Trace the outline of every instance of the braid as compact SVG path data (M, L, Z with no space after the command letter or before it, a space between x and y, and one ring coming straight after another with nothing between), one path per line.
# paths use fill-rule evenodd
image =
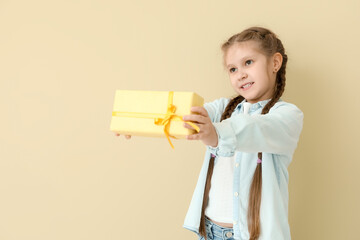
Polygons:
M240 95L238 95L238 96L230 100L230 101L226 107L221 117L221 119L220 121L224 120L230 117L233 112L238 104L244 100L244 99L245 98Z

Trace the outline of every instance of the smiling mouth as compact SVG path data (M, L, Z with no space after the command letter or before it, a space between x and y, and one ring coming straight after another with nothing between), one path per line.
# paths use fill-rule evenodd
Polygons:
M246 84L240 87L243 89L246 89L250 87L255 83L253 82L251 82Z

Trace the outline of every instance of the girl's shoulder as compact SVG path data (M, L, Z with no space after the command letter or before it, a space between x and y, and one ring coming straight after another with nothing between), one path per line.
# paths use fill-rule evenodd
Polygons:
M279 99L270 110L269 112L278 108L282 108L283 109L285 108L290 110L290 109L298 111L301 111L302 112L298 106L293 103L288 102L281 99Z
M298 106L293 103L288 102L281 100L278 101L278 102L274 104L274 105L269 111L269 113L270 115L275 114L274 116L276 115L280 115L284 118L294 119L296 120L300 120L302 121L304 117L304 113L302 111Z

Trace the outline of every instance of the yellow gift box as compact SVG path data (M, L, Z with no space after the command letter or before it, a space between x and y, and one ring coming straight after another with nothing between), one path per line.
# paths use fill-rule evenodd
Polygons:
M183 115L195 114L191 112L191 106L203 106L204 100L201 96L193 92L163 91L146 91L124 90L117 90L115 95L110 130L117 133L127 135L147 136L152 137L164 137L166 136L171 146L174 148L169 138L186 138L186 136L194 133L200 129L193 123L186 121L189 124L193 126L196 130L188 129L183 126Z

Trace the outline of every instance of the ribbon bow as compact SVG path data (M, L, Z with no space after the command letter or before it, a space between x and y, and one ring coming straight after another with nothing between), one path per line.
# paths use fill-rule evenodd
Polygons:
M163 125L164 127L164 132L172 148L174 148L173 144L171 142L170 137L175 138L177 138L169 134L169 129L171 120L173 119L177 119L183 121L182 116L179 116L175 114L176 108L177 107L172 104L173 100L173 91L170 91L169 94L168 101L167 112L164 118L155 118L154 124L155 123L157 125ZM189 121L185 122L188 123L190 125L198 132L200 131L199 127L191 122L187 122Z

